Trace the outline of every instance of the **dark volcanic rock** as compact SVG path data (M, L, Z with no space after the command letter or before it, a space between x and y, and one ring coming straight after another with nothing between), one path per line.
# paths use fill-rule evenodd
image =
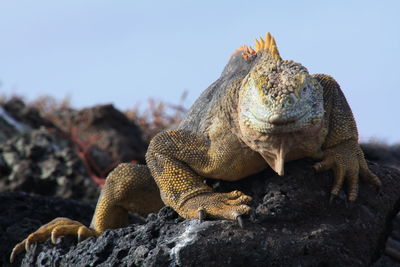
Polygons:
M31 107L27 107L21 99L17 98L13 98L7 101L0 101L0 144L15 136L23 132L43 126L52 127L53 125L48 121L41 117L37 109Z
M57 125L61 129L66 132L70 132L72 128L76 129L78 134L82 139L87 140L94 136L98 135L99 139L95 141L95 145L102 150L108 153L112 160L119 162L128 162L135 160L143 163L147 145L143 140L141 131L138 126L127 118L124 114L113 107L113 105L99 105L94 107L80 110L64 109L59 110L50 117L51 121ZM97 151L90 151L93 157L97 159L100 152L98 149ZM96 162L103 168L109 166L103 166L102 162Z
M52 198L40 196L31 196L25 193L19 192L2 192L0 195L0 237L1 241L0 252L0 266L9 266L9 256L13 246L39 227L44 223L48 222L56 217L69 217L89 225L95 206L72 200L57 198Z
M42 128L38 130L31 130L20 134L0 144L0 191L21 191L50 196L58 196L92 202L96 202L100 190L98 186L94 181L90 179L81 161L72 149L69 141Z
M400 170L371 163L369 168L381 178L383 186L379 193L373 188L361 182L359 198L353 206L347 208L343 194L328 207L329 192L333 177L330 172L315 174L312 170L312 161L303 160L287 164L285 176L280 177L270 170L236 183L218 182L211 182L216 191L227 191L238 189L252 196L254 200L252 204L253 210L246 220L244 229L240 228L236 222L220 220L201 222L197 220L182 220L171 208L164 208L157 214L149 215L145 225L132 225L126 228L105 231L98 239L91 238L78 244L67 240L56 245L48 243L40 244L23 258L22 266L101 266L368 266L377 261L384 263L387 258L381 258L390 229L390 223L399 208L400 200Z
M81 222L89 226L94 210L94 205L72 200L53 197L36 196L32 196L22 192L4 192L0 194L0 237L1 241L0 252L0 266L12 266L9 262L10 253L13 247L31 233L42 225L57 217L67 217ZM143 223L143 219L135 216L130 216L128 220L132 223ZM64 245L68 244L72 245L76 243L76 239L71 237L63 240ZM20 265L21 258L14 263L14 267Z
M19 98L12 98L6 102L1 104L5 111L15 120L28 126L32 128L37 129L41 127L56 127L50 121L42 117L38 109L34 107L30 106L26 106L24 102Z
M5 141L15 135L19 132L13 124L13 120L12 119L9 115L4 109L4 108L0 106L0 143L4 142Z
M367 159L378 163L382 165L386 165L394 167L400 169L400 144L391 145L391 146L383 144L375 143L363 143L365 144L361 144L361 146L364 152Z

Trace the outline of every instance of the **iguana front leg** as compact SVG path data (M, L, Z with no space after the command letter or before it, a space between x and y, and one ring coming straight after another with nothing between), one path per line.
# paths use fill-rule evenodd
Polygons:
M326 126L329 130L324 144L322 148L324 156L322 161L313 166L318 171L322 171L332 169L334 173L334 182L331 191L331 200L338 195L345 180L349 181L347 193L349 201L355 201L358 195L358 191L359 177L361 177L364 181L377 187L381 186L381 182L378 177L369 170L363 153L358 143L358 134L356 124L351 110L338 84L332 77L322 74L312 75L320 82L324 89L324 108L326 112L325 117Z
M207 216L211 218L228 219L234 220L243 214L247 214L251 208L247 205L251 200L251 197L245 195L241 192L235 191L228 193L216 193L204 183L204 176L210 173L215 174L217 169L222 165L222 168L229 168L229 165L225 166L221 163L224 159L224 154L228 148L222 146L216 147L211 145L210 141L206 138L185 130L172 130L170 131L162 132L152 139L146 155L146 160L150 170L160 190L161 197L166 205L170 206L184 218L203 218Z
M331 190L331 197L330 201L339 194L345 180L347 179L348 183L347 194L349 201L355 201L358 195L359 177L361 177L365 182L379 187L381 183L378 177L370 171L365 160L364 155L356 140L348 140L334 147L329 148L324 151L324 159L320 162L315 164L314 167L318 172L332 169L334 173L334 179L333 186Z

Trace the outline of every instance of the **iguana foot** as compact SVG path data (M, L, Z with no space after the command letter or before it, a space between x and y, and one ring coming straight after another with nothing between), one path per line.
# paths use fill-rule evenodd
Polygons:
M220 219L237 220L242 227L243 222L240 216L246 214L250 211L250 207L247 205L252 199L251 197L246 195L241 192L236 190L229 193L204 193L193 197L184 202L181 206L176 209L181 216L185 218L197 218L203 221L206 217L211 218Z
M17 255L25 250L30 252L31 244L38 242L43 242L50 238L53 243L57 243L57 239L61 236L70 235L76 235L79 242L89 237L94 236L98 236L98 233L94 230L85 226L80 222L65 218L60 217L55 219L48 223L42 226L37 230L29 235L26 239L16 245L13 249L10 256L10 262L12 263L15 259Z
M377 187L381 187L381 182L377 176L370 171L365 160L363 152L356 141L351 140L324 151L324 156L322 161L313 165L317 172L332 169L334 173L334 182L331 191L330 203L339 193L345 180L347 179L348 185L347 196L350 203L356 200L358 195L359 177L360 177L366 182Z

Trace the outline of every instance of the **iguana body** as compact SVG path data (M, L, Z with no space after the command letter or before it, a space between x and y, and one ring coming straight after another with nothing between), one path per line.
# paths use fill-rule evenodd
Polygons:
M147 165L121 164L109 175L97 205L90 228L66 218L58 218L40 228L15 247L11 256L11 260L33 242L43 241L51 236L53 242L59 235L76 234L80 239L99 234L107 229L121 227L127 225L127 213L131 211L144 215L156 211L165 204L170 206L184 218L206 218L234 219L249 212L251 198L238 191L227 193L216 193L202 181L207 178L235 181L270 167L283 176L285 162L307 157L321 161L314 166L317 171L332 169L335 177L331 195L336 197L346 179L348 183L347 197L353 202L357 197L359 176L369 183L380 187L380 181L368 168L358 142L357 128L351 111L339 86L334 79L326 75L310 75L305 67L292 61L281 60L273 37L267 34L266 40L257 41L255 49L243 46L231 57L220 78L201 95L177 128L160 133L151 140L146 157Z

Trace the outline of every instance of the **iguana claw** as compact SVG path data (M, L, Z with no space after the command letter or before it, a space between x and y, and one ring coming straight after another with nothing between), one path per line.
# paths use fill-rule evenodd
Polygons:
M199 209L198 213L200 222L203 222L206 217L206 213L204 209Z
M243 217L240 215L236 217L236 219L241 229L242 228L243 229L244 228L244 224Z

